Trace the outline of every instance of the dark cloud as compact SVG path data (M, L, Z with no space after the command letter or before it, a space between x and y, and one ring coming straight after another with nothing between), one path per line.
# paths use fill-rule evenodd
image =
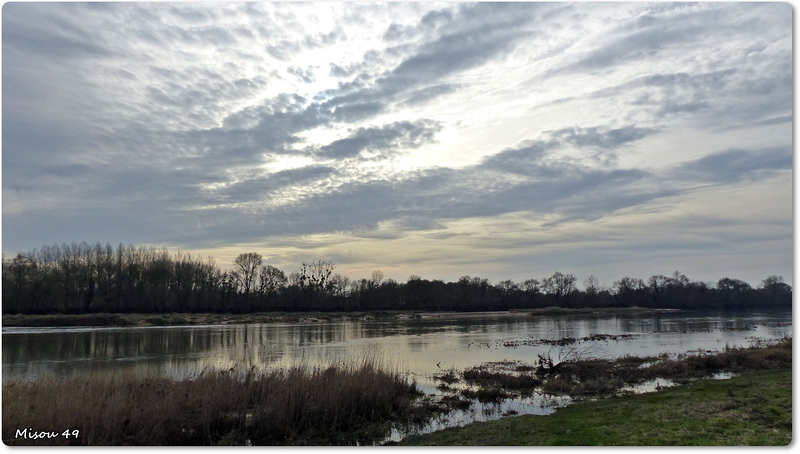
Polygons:
M673 174L675 178L698 182L730 183L751 177L758 177L763 171L788 170L792 169L792 153L790 147L771 147L769 148L753 150L735 149L726 150L687 162L674 169Z
M547 174L553 170L554 160L550 152L569 146L601 151L604 158L614 157L618 153L619 148L657 133L657 129L649 128L643 128L630 125L620 128L598 127L572 127L555 130L544 131L542 139L529 140L516 147L507 149L483 159L481 166L489 169L530 176Z
M740 24L732 24L731 17L736 14L735 8L717 9L694 8L690 5L674 4L656 5L649 11L633 20L620 22L618 26L609 28L602 37L598 37L598 44L591 49L579 54L577 60L545 72L547 77L560 75L607 70L613 70L617 67L623 67L639 61L654 60L669 52L682 51L688 43L704 43L703 37L708 35L710 28L716 33L727 31L734 33L741 28Z
M513 29L498 28L500 29L470 30L460 31L440 37L436 40L425 45L414 55L402 62L386 77L377 81L388 92L406 89L423 81L437 80L450 74L483 64L505 52L510 51L520 38L528 35Z
M333 142L320 148L316 152L319 156L336 159L354 157L366 152L378 153L382 155L390 154L404 148L417 148L432 141L435 134L441 129L441 125L437 122L429 120L419 120L414 122L402 121L380 127L360 128L348 137Z
M591 127L586 128L578 127L572 127L548 132L548 135L555 141L573 145L579 147L596 147L606 149L614 149L618 147L641 139L656 133L657 130L650 128L642 128L631 125L626 127L610 129L609 128Z
M596 219L616 210L637 205L675 192L670 190L647 188L646 182L653 175L639 170L606 170L592 169L576 164L541 165L539 172L527 180L510 182L504 173L483 165L459 169L442 168L412 172L391 180L353 181L330 190L313 194L290 205L260 213L237 213L229 222L258 222L258 228L242 231L239 241L254 241L261 235L290 233L299 235L336 231L360 231L374 228L383 221L392 221L400 229L395 233L401 236L404 228L412 229L438 225L443 219L459 219L480 216L493 216L522 211L557 214L562 219ZM330 169L316 167L300 169L277 176L251 180L231 189L230 201L243 200L244 193L263 195L288 183L327 177ZM211 239L217 234L236 232L239 227L231 227L228 222L218 221L203 234ZM220 208L220 213L227 213L230 208Z
M349 123L370 118L384 111L388 103L377 101L355 102L335 106L332 110L332 118L340 122ZM335 103L325 103L328 107Z
M496 58L500 58L512 51L523 38L532 38L532 32L524 28L533 19L536 8L510 4L479 4L459 7L456 12L443 11L439 14L431 13L421 19L418 29L428 29L432 21L437 24L438 34L419 45L399 64L387 73L377 78L374 83L359 90L345 94L335 95L323 104L321 108L341 112L337 118L343 122L366 118L384 111L392 100L413 104L448 93L453 87L439 81L451 75L486 64ZM398 38L402 33L395 27L390 27L387 40Z
M239 181L215 193L220 203L241 203L268 199L280 191L297 186L308 185L330 177L335 174L335 168L319 165L311 165L304 167L281 171L260 177Z
M407 107L417 106L431 101L438 97L455 92L463 86L459 84L443 83L418 89L410 93L406 99L401 104L402 106Z
M543 161L549 151L555 148L556 144L552 142L541 140L531 140L526 142L520 146L515 148L505 150L483 159L481 165L488 169L502 171L516 174L529 175L540 172L543 167Z
M45 5L29 5L10 3L3 5L3 54L14 53L33 53L65 60L82 59L91 59L109 57L111 53L101 36L88 27L81 27L61 15L61 11L54 11ZM65 6L67 14L80 12L84 9L79 5Z
M332 120L331 114L320 110L317 105L309 103L299 95L282 94L264 102L259 106L242 110L228 117L222 127L186 132L186 141L197 149L197 155L205 159L215 160L218 165L224 166L228 165L255 164L263 160L264 155L295 153L287 148L298 141L297 134L324 124Z
M506 183L502 175L493 175L480 168L455 169L441 169L410 174L397 181L354 182L331 192L317 194L281 211L281 216L301 222L292 226L296 232L306 234L340 230L349 231L374 228L383 221L393 221L400 227L418 228L425 225L434 225L442 220L501 215L516 212L558 213L563 219L596 219L616 210L640 204L668 194L668 190L652 190L630 191L651 176L647 172L636 170L593 170L574 165L549 166L537 179L520 183ZM281 223L281 217L272 217L277 223Z

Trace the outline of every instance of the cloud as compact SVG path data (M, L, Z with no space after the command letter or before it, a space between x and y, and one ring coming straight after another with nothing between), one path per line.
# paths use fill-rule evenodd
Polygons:
M295 224L297 234L310 234L325 231L350 231L374 228L381 222L392 221L402 227L415 228L435 224L441 220L501 215L520 211L557 214L565 219L595 219L618 209L625 208L666 195L664 191L643 189L632 193L631 189L642 183L650 175L640 170L594 170L574 165L542 166L537 178L521 182L508 182L503 174L489 173L481 167L458 169L439 169L409 173L394 181L376 180L365 182L353 182L330 191L316 193L280 211L288 219L302 219L302 224Z
M409 148L417 148L432 141L435 133L441 129L441 125L437 122L429 120L418 120L414 122L402 121L380 127L360 128L348 137L335 141L316 150L315 154L322 157L337 159L354 157L366 153L376 153L380 155L384 155L396 153L398 149Z
M27 53L31 52L63 60L79 60L103 58L111 56L111 52L105 45L101 37L90 29L79 27L63 15L45 6L20 6L13 4L3 5L3 18L4 22L3 33L4 52L21 53ZM67 12L72 13L83 10L80 6L67 6ZM46 29L48 33L41 33L42 28Z
M300 168L285 170L236 182L225 187L219 191L215 191L215 197L219 197L222 203L236 204L262 200L268 200L279 197L281 192L294 187L300 187L329 178L335 175L335 168L319 165L310 165Z
M650 229L659 213L693 212L700 191L712 200L728 188L767 187L770 193L736 207L780 211L791 188L792 60L791 7L783 4L552 4L548 3L406 4L38 4L16 3L3 6L3 249L20 251L54 241L123 241L184 246L247 244L305 235L362 238L437 238L436 251L452 263L472 244L467 239L539 234L528 251L553 247L548 259L557 260L559 248L584 237L593 257L604 257L637 228ZM751 219L732 214L725 225L727 239L752 238L776 225ZM683 223L658 232L660 237L697 235L696 247L718 244L709 234L709 224ZM591 226L632 224L600 247ZM502 230L492 221L513 218L514 232ZM662 258L672 246L666 241L653 245ZM479 225L494 229L481 237ZM497 251L513 243L498 240ZM487 249L481 259L494 263Z
M391 25L384 36L390 42L402 37L417 36L422 29L429 31L430 23L436 22L438 33L415 47L399 64L369 85L350 93L335 95L322 104L322 108L346 113L336 118L346 121L365 118L383 112L394 100L416 105L424 99L429 102L436 97L452 92L453 86L441 81L454 74L483 65L512 51L523 38L530 38L532 33L524 28L532 19L534 8L508 4L478 4L458 7L455 12L445 11L432 12L422 18L414 31L400 31L399 26Z
M458 84L446 83L442 83L418 89L408 94L408 97L400 104L404 107L416 106L430 102L440 96L456 92L463 86Z
M732 183L737 182L745 178L758 178L764 171L787 170L792 170L792 156L791 149L787 147L772 147L758 150L731 149L712 154L685 163L677 167L673 172L674 177L697 182Z
M643 128L631 125L620 128L615 128L611 129L607 128L593 127L584 128L580 127L571 127L549 132L549 136L555 141L573 145L579 147L595 147L605 149L615 149L623 145L640 140L650 135L655 134L657 130L650 128Z
M659 131L652 128L644 128L630 125L619 128L612 128L607 126L581 127L571 127L554 130L543 131L542 138L523 141L519 146L507 149L483 159L482 166L486 168L520 175L539 176L551 174L565 158L554 152L560 149L570 146L593 151L599 150L605 159L612 158L619 152L620 148L655 134Z
M254 165L267 160L266 156L297 153L290 147L299 141L297 134L330 122L331 114L320 111L314 104L310 105L302 96L283 93L266 101L261 105L244 109L226 117L222 126L208 129L200 129L184 133L187 145L195 149L194 154L207 163L203 166L213 165L227 167L237 166L245 164Z
M705 4L676 4L642 4L637 16L628 20L609 22L587 37L577 41L561 65L546 72L547 77L587 72L622 71L637 67L637 63L645 61L660 65L666 61L676 64L683 64L685 57L694 54L711 54L720 39L736 40L743 35L752 36L753 30L763 31L773 25L766 22L780 16L760 15L763 10L776 10L784 7L764 5L755 7L735 5L725 9Z
M552 142L541 140L530 140L525 142L520 146L515 148L504 150L482 160L482 166L489 169L521 174L528 175L539 173L545 161L545 159L549 151L557 146Z

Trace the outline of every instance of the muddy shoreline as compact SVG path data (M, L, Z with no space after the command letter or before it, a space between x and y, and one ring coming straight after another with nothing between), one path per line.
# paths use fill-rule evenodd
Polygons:
M280 323L313 323L339 321L396 320L441 318L526 317L536 316L601 314L605 313L656 312L673 311L668 309L649 309L636 307L626 308L570 308L548 307L539 309L485 312L440 312L394 311L334 312L267 312L243 314L188 313L146 314L136 313L52 314L39 315L21 314L3 314L2 319L2 327L75 327L80 326L103 327L174 326Z

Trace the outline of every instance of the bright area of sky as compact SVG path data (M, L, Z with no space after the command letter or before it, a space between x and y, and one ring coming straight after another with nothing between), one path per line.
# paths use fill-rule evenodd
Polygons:
M258 252L287 273L314 259L333 260L337 271L352 278L368 277L374 269L402 283L412 274L451 282L464 275L519 281L549 276L556 270L577 275L579 285L590 273L609 285L623 276L642 277L679 271L697 282L737 277L755 286L768 275L781 275L792 284L792 6L785 3L523 3L420 3L90 3L5 3L2 12L2 245L5 257L46 245L77 241L158 246L213 258L226 268L240 252Z

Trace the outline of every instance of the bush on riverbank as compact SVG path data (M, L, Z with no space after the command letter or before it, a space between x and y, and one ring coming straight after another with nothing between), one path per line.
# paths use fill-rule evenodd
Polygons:
M578 396L614 395L627 386L639 384L651 380L665 379L680 383L721 373L738 373L755 370L772 370L792 367L792 337L786 337L773 342L758 342L752 347L727 347L719 352L689 352L672 359L665 356L655 357L643 357L627 356L613 360L592 358L584 359L573 348L563 347L574 354L559 362L548 355L541 356L538 365L514 365L514 371L507 371L509 365L503 362L486 364L466 369L459 374L455 371L450 372L450 385L462 378L469 384L480 386L487 395L492 388L522 394L531 393L535 387L548 394Z
M384 371L371 360L363 363L314 368L302 367L269 372L247 371L207 372L192 380L174 381L167 378L120 376L42 379L31 383L8 383L3 385L3 441L8 445L188 445L251 444L262 445L348 445L371 442L384 436L391 421L412 419L415 415L414 399L417 395L416 387L398 373ZM16 438L17 429L40 431L80 430L79 437L35 440Z

